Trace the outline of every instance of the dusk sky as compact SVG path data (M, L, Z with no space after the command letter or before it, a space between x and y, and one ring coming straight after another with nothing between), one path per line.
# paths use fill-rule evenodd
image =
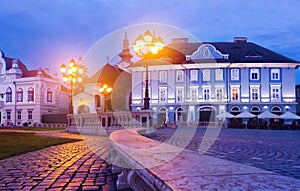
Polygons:
M110 33L128 26L145 23L158 23L176 26L194 35L202 41L231 41L236 36L246 36L251 41L293 59L300 61L300 19L299 15L300 1L294 0L251 0L217 0L213 1L189 0L181 1L171 0L167 1L155 0L150 1L136 0L84 0L0 0L0 10L0 49L4 51L6 56L21 59L29 69L33 69L49 67L52 72L58 69L61 64L67 62L72 58L83 57L93 44ZM296 82L300 83L300 77ZM94 73L90 71L89 76Z

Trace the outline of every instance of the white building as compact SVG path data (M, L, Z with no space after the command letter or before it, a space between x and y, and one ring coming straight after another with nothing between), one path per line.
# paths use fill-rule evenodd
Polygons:
M61 85L58 79L57 75L49 75L49 69L28 70L27 68L20 60L7 57L0 50L0 123L3 125L15 125L20 126L26 123L30 125L42 123L42 114L64 114L68 113L68 90Z
M185 120L205 122L217 119L227 111L233 114L237 114L245 110L257 114L261 113L266 110L276 114L282 113L286 110L296 113L295 80L295 67L300 63L296 61L278 54L254 43L248 42L246 37L236 37L233 42L217 42L189 43L187 39L183 38L179 39L174 39L172 43L163 49L159 56L160 60L140 61L130 67L132 74L132 100L131 105L133 112L143 108L143 102L145 87L145 64L149 65L149 78L150 108L155 112L154 115L157 123L161 123L166 119L165 115L167 110L170 122Z

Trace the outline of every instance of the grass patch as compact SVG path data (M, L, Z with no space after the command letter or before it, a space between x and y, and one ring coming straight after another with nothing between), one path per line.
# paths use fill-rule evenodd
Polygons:
M62 128L56 127L42 127L44 128L40 127L1 127L0 130L2 129L11 130L24 130L39 131L43 131L58 130L64 130L67 128L60 127Z
M32 133L25 133L7 132L4 132L0 133L0 160L6 158L16 155L44 148L51 146L67 143L78 141L79 140L71 139L47 137L45 137L37 136Z

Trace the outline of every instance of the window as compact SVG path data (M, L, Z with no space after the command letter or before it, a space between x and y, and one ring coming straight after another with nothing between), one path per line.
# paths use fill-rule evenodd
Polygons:
M239 95L240 88L236 86L232 86L231 89L231 100L235 101L239 100L240 96Z
M252 87L250 88L251 94L251 100L254 101L258 101L259 99L259 87Z
M184 80L184 71L180 70L179 70L177 71L176 72L176 82L183 82Z
M50 102L51 104L52 100L52 92L49 88L47 91L47 102L49 103Z
M259 80L259 69L250 69L250 80Z
M34 101L34 89L33 88L29 88L28 91L28 103L30 101Z
M271 69L271 80L280 80L280 69Z
M280 101L281 99L281 89L280 85L271 85L271 100L274 101Z
M183 101L184 95L184 89L182 88L177 88L176 91L176 101L179 102Z
M21 111L17 111L17 119L20 120L21 120L22 112Z
M23 102L23 90L20 88L19 88L16 93L17 102Z
M198 98L198 87L192 87L191 86L190 91L191 100L196 101Z
M223 89L221 88L217 88L216 91L216 100L220 100L219 101L223 99Z
M215 80L218 81L223 81L223 69L216 69L215 72Z
M239 78L240 73L239 75L239 69L231 69L231 80L239 80L240 76Z
M167 88L160 88L159 91L159 100L162 102L166 102L167 98Z
M160 71L159 74L159 81L162 82L167 82L167 72L165 71Z
M6 116L7 120L11 120L11 111L7 111L6 114Z
M6 100L7 104L8 102L12 102L12 92L11 88L8 88L6 91Z
M28 120L32 120L32 115L33 111L32 110L28 110Z
M190 73L190 80L193 81L198 81L198 70L191 70Z
M203 98L206 102L207 101L210 99L210 89L208 88L204 88L203 91Z
M203 72L203 81L210 81L210 70L208 69L204 69Z

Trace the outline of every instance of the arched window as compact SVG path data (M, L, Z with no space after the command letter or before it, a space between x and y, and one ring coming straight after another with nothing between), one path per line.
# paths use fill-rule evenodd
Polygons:
M233 106L231 109L232 114L233 113L237 113L241 111L240 107L237 106Z
M163 107L159 109L159 112L164 113L166 112L166 108L164 107Z
M52 102L52 90L51 89L47 89L47 102L50 103Z
M257 106L252 106L250 110L252 112L260 112L260 108Z
M271 109L271 112L278 115L282 114L282 110L281 107L277 106L273 106Z
M78 108L78 114L89 113L90 113L90 108L86 105L80 105Z
M252 106L250 109L250 112L256 115L260 114L261 110L260 107L256 106Z
M7 88L6 93L6 100L7 104L8 102L12 102L12 92L11 88Z
M19 102L23 102L23 89L22 88L18 88L17 92L16 93L16 98L17 100L15 101Z
M100 95L96 94L95 97L95 105L96 107L100 107L100 102L101 104L100 99Z
M28 102L33 102L34 100L34 89L33 88L29 88L27 94L28 92Z

